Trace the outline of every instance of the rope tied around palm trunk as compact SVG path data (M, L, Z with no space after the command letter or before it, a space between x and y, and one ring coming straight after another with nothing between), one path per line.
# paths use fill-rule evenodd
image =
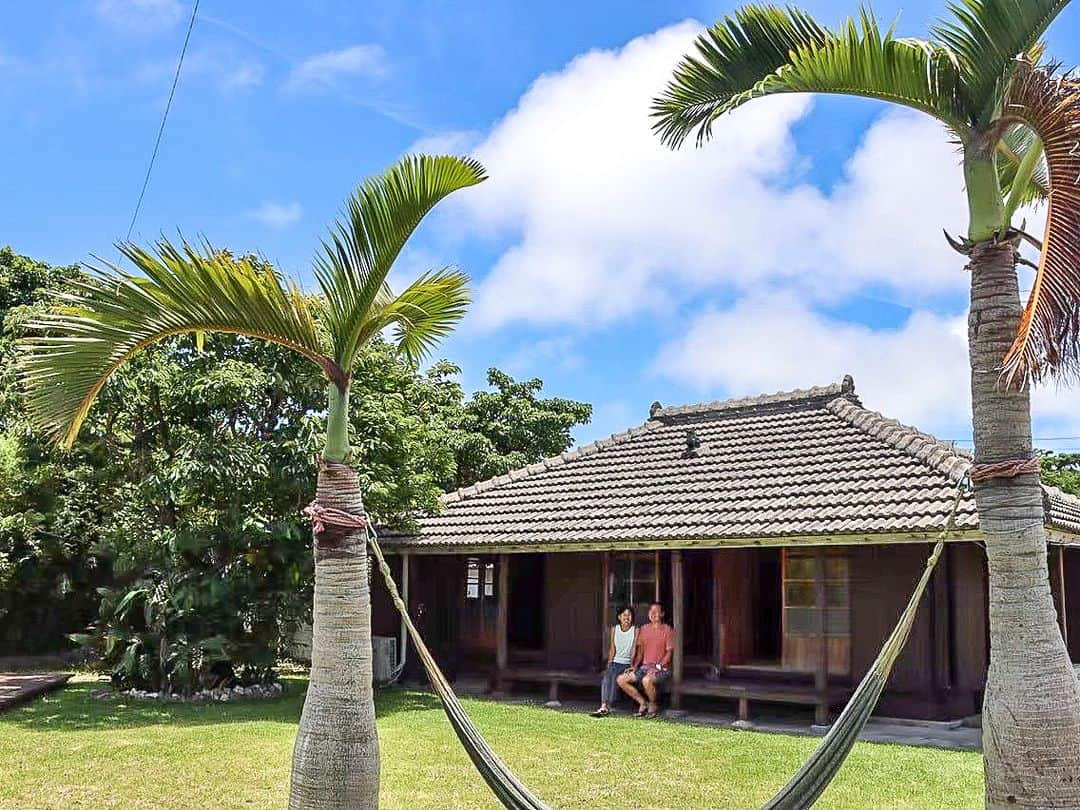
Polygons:
M328 526L345 529L365 529L369 524L367 512L355 513L332 507L326 507L314 501L302 511L311 518L314 535L322 535Z
M1027 458L1025 459L1012 459L989 463L978 463L972 464L968 471L968 477L972 483L996 478L1012 478L1022 475L1030 474L1039 475L1041 470L1039 458Z

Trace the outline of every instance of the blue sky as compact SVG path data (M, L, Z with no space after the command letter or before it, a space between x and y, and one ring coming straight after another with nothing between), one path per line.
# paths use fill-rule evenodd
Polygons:
M869 101L792 97L755 103L724 122L705 149L669 153L648 134L647 103L700 27L735 7L730 3L676 2L512 3L203 0L163 142L132 238L144 242L178 230L239 251L257 251L307 283L317 240L354 184L413 148L474 153L488 165L491 181L450 201L426 222L400 263L398 279L432 266L457 263L473 277L477 303L440 354L462 365L466 388L482 386L487 366L544 379L547 392L593 402L596 420L577 434L583 442L642 422L653 399L672 404L829 383L851 372L867 405L949 439L969 437L964 330L966 283L960 259L943 245L941 228L962 231L964 210L956 156L937 124ZM7 5L0 13L0 189L0 242L57 264L113 255L111 244L126 235L191 9L191 0L77 0ZM1036 436L1080 436L1077 393L1050 389L1036 393ZM880 18L900 17L899 32L921 36L943 2L875 3ZM1079 6L1064 12L1049 35L1051 53L1068 65L1080 63ZM853 7L848 3L808 0L802 5L830 25ZM1046 441L1044 447L1080 447L1080 440Z

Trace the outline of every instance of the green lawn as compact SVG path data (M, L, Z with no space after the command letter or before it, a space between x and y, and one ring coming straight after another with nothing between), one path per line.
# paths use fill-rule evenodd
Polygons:
M305 680L291 678L284 698L271 702L184 706L99 702L88 697L96 683L80 677L65 690L0 716L0 808L281 808L285 806L290 753ZM466 705L498 753L553 808L757 808L793 772L817 742L813 739L702 728L617 717L599 721L581 715L482 701L468 701ZM397 690L379 695L378 706L382 746L383 808L421 809L496 808L450 730L434 697ZM818 808L981 808L981 763L977 754L860 743Z

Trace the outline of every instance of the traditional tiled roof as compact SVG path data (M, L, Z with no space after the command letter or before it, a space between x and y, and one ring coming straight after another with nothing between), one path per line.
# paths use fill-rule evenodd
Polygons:
M664 408L655 402L644 425L443 496L441 513L420 518L416 535L385 534L387 545L441 548L624 545L655 542L732 543L789 538L851 540L920 538L941 531L951 509L957 488L972 460L966 452L863 407L848 376L839 384L727 401ZM1064 531L1080 533L1080 500L1047 487L1049 524ZM971 494L964 496L956 517L957 531L976 530L979 523Z

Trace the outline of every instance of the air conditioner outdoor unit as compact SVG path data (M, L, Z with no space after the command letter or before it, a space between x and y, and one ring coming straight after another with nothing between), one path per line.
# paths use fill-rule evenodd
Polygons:
M393 678L394 670L398 660L397 649L397 639L393 637L379 636L372 636L373 654L373 679L376 685L388 684Z

